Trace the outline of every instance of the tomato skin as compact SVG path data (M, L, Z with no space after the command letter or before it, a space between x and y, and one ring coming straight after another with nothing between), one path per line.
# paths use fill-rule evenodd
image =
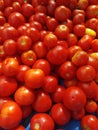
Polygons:
M18 86L17 81L13 78L7 77L3 75L1 75L0 78L0 96L2 97L6 97L12 95L14 93Z
M47 75L46 77L45 75L43 86L42 87L45 92L52 93L56 91L58 83L58 81L56 77L51 75Z
M65 6L61 5L62 6L58 6L55 10L54 14L55 18L59 21L64 21L69 18L70 18L71 14L71 13L70 9ZM62 15L61 16L61 14L62 14Z
M11 56L13 56L15 53L16 55L17 47L16 41L12 40L13 39L10 39L6 40L3 44L4 50L6 55Z
M78 79L83 82L87 82L91 81L95 78L96 74L96 72L94 68L95 67L93 67L89 65L85 65L80 67L77 69L77 70L76 74Z
M68 109L72 111L76 111L81 109L85 106L86 102L86 96L82 89L79 88L75 86L72 86L70 87L65 90L65 93L63 99L64 104Z
M52 118L50 118L52 117L47 114L41 113L38 114L36 114L31 118L30 125L30 129L33 130L37 128L37 127L41 130L54 130L54 122ZM44 120L43 121L43 119L44 119Z
M47 60L48 58L49 62L55 65L59 65L65 62L67 58L67 53L68 55L67 50L68 49L66 49L62 46L58 45L56 46L52 49L48 51L47 56Z
M94 52L98 52L98 39L93 39L95 40L92 40L91 44L91 48L92 48Z
M49 75L51 71L51 67L49 62L47 60L43 59L39 59L37 60L36 60L32 67L34 70L34 68L37 69L42 69L43 70L45 75Z
M69 47L73 46L77 44L78 39L76 35L72 33L69 33L68 37L67 38L67 42Z
M26 86L33 89L40 88L43 84L44 79L45 75L43 71L40 69L28 69L30 70L26 71L25 78L25 82Z
M16 75L18 71L19 64L17 60L15 58L11 58L9 57L5 59L2 64L2 70L4 74L4 75L9 76L16 76Z
M28 105L26 106L21 106L22 111L23 115L23 119L25 119L29 117L32 113L32 105Z
M97 120L96 116L89 114L90 115L86 115L82 118L81 122L81 126L83 130L91 129L92 130L98 130L98 118Z
M76 66L70 61L66 61L62 64L61 64L58 70L58 72L61 78L68 80L70 80L74 78L76 73Z
M12 3L13 11L16 11L17 13L17 11L21 13L21 6L19 2L15 1Z
M21 123L22 117L22 111L19 105L13 101L7 101L7 102L3 104L5 105L3 105L1 110L0 113L0 126L5 129L10 129L16 127L18 124L19 126L20 121ZM12 108L14 109L11 109Z
M50 114L54 120L56 124L60 125L64 125L68 123L69 122L71 118L71 114L69 110L62 104L60 103L56 103L58 104L55 104L52 106Z
M24 126L22 125L20 125L12 129L7 129L10 130L26 130Z
M31 27L35 28L40 31L42 30L42 26L39 22L35 21L31 21L30 24Z
M74 16L73 17L73 23L74 25L79 24L83 24L85 20L85 15L82 13L78 13Z
M15 91L14 96L15 101L20 105L25 106L30 105L34 102L35 98L35 95L33 91L29 89L25 86L22 86L20 87ZM24 101L24 99L25 99L25 100Z
M47 112L49 109L50 111L50 109L52 105L52 101L48 93L47 93L42 90L39 90L35 92L35 96L36 95L34 103L32 105L33 109L37 112L41 112L42 113L43 112Z

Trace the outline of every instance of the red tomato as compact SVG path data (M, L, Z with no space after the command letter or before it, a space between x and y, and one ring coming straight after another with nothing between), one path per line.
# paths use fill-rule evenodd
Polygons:
M66 25L62 24L60 25L58 25L55 29L55 33L54 31L55 35L59 38L58 39L64 40L65 38L66 40L69 33L69 29Z
M38 22L33 20L33 21L30 22L30 26L37 29L37 30L41 31L42 29L42 25Z
M26 71L25 78L25 83L27 87L34 89L42 87L45 75L43 71L40 69L28 69L30 70Z
M81 122L81 126L83 130L91 129L92 130L98 130L98 120L96 116L89 114L90 115L86 115L82 118Z
M65 78L64 83L65 87L76 86L77 86L78 82L78 79L76 77L70 80L66 80Z
M17 13L17 11L21 13L21 4L18 2L16 1L12 3L13 11L16 11Z
M47 112L49 109L50 111L50 109L52 106L52 101L48 93L47 93L42 90L37 90L39 91L35 92L35 96L36 95L34 103L32 105L33 109L37 112L42 112L40 113L44 112Z
M51 75L47 75L49 76L45 76L44 80L43 85L42 87L45 92L52 93L56 91L58 83L58 81L56 77Z
M32 42L31 38L25 35L20 36L17 40L17 48L19 52L21 52L29 50L31 48Z
M46 15L47 11L47 10L45 6L43 5L39 5L35 7L35 12L38 13L36 12L45 13Z
M9 57L5 59L2 64L2 70L4 74L4 75L9 76L16 76L16 75L18 71L19 64L17 60L15 58L11 58Z
M0 78L0 96L2 97L6 97L12 95L14 93L18 86L16 79L11 77L12 78L8 77L7 77L3 75L1 75Z
M21 60L23 64L29 66L33 65L37 58L35 52L32 50L27 50L29 51L24 51L21 55Z
M24 24L25 23L25 19L23 15L21 13L17 12L14 12L10 14L8 18L8 23L12 26L16 28L20 27L19 26Z
M50 118L52 117L47 114L43 113L38 113L40 114L36 114L31 118L30 125L30 129L32 130L36 129L45 130L54 130L54 122L52 118Z
M11 129L17 126L17 124L18 126L22 119L22 111L19 105L17 104L13 101L6 101L8 102L4 103L4 105L3 105L1 110L0 111L0 126L5 129Z
M26 86L22 86L18 88L14 94L14 98L16 102L20 105L25 106L30 105L34 102L35 98L35 94L34 94L33 90L28 89ZM25 99L25 100L24 101L24 99Z
M84 10L88 7L89 3L87 0L79 0L77 4L78 8L82 10Z
M73 23L74 25L79 24L83 24L85 20L85 15L82 13L77 13L77 14L73 16Z
M6 20L4 16L0 16L0 26L3 26L6 22Z
M67 124L70 120L71 118L71 114L69 110L62 104L60 103L56 103L58 104L55 104L52 106L50 114L54 120L57 125L63 125Z
M68 80L70 80L74 78L76 74L76 66L70 61L65 61L64 63L59 66L58 72L61 78Z
M59 21L64 21L70 18L71 17L71 13L70 9L65 6L61 5L62 6L58 6L55 10L54 14L55 18ZM62 14L62 15L61 16L61 14Z
M7 41L6 39L4 43L3 44L4 50L6 55L8 56L12 56L16 54L17 50L17 44L15 40L9 39Z
M67 42L69 47L73 46L77 44L78 39L76 35L72 33L69 33L68 37L67 38Z
M67 58L68 54L67 49L62 46L58 45L56 46L52 49L48 51L47 56L47 60L48 58L49 62L55 65L59 65L65 62Z
M7 129L10 130L26 130L24 126L22 125L20 125L12 129Z
M70 86L72 87L67 88L65 91L63 99L64 104L69 110L73 111L77 111L81 109L85 106L86 102L86 96L82 89L78 88L80 87Z
M63 98L65 89L63 86L59 85L58 84L56 91L51 94L51 99L52 97L53 102L58 103L62 103L63 102Z
M95 40L92 40L91 44L91 48L92 48L94 52L98 52L98 39L93 39Z
M45 75L49 75L51 71L51 67L49 62L47 60L43 59L40 59L36 60L32 67L34 69L42 69Z
M94 68L95 67L93 67L90 65L85 65L80 67L77 69L77 70L76 74L78 79L83 82L87 82L91 81L95 78L96 74L96 72Z

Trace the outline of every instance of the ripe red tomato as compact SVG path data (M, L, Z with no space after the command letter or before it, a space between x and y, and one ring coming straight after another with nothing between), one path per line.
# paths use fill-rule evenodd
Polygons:
M32 130L36 129L45 130L54 130L54 122L52 118L50 118L52 117L47 114L43 113L38 113L40 114L36 114L31 118L30 125L30 129Z
M32 105L33 109L37 112L42 112L40 113L45 112L49 111L52 106L52 101L48 93L47 93L42 90L39 90L35 92L35 96L36 95L34 103Z
M32 67L34 69L39 69L43 70L43 71L45 75L49 75L51 71L51 66L49 62L47 60L43 59L40 59L36 60Z
M33 90L28 89L26 86L22 86L20 87L15 91L14 96L15 101L20 105L25 106L30 105L34 102L35 98L35 94L34 94ZM24 101L24 99L25 99L25 100Z
M98 130L98 120L96 116L89 114L90 115L86 115L82 118L81 122L81 126L83 130L91 129L92 130Z
M90 65L85 65L80 67L77 69L77 70L76 74L78 79L83 82L87 82L91 81L95 78L96 74L96 72L94 68L95 67L93 67Z
M64 104L68 109L72 111L76 111L81 109L85 106L86 102L86 96L82 89L79 89L81 88L74 86L72 86L68 88L65 90L65 93L63 99Z
M58 79L54 76L50 75L46 75L48 76L45 76L43 83L43 86L42 87L45 92L52 93L56 91L58 83Z
M92 40L91 44L91 48L92 48L94 52L98 52L98 39L93 39L95 40Z
M27 87L34 89L42 87L45 75L43 71L40 69L28 69L30 70L26 71L25 78L25 83Z
M10 130L26 130L24 126L22 125L20 125L12 129L7 129Z
M68 20L71 16L71 12L70 9L65 6L61 5L62 6L58 6L55 10L54 14L55 18L59 21L66 21L67 18ZM61 16L61 14L62 14L62 15Z
M22 111L23 115L22 113L23 119L24 119L28 118L32 113L32 105L29 105L25 106L21 106Z
M59 65L63 63L67 60L68 53L67 49L62 46L58 45L56 46L52 49L49 50L47 54L47 58L49 61L51 63L55 65Z
M21 123L22 117L22 111L19 105L13 101L8 101L5 103L4 104L1 109L0 112L0 126L5 129L10 129L16 127L18 124L19 126L20 121Z
M0 97L6 97L12 95L14 93L18 86L16 79L11 77L7 77L3 75L1 75L0 78Z
M76 45L78 40L77 36L73 33L69 33L68 37L67 38L68 47L70 47Z
M5 59L2 64L2 70L4 74L4 75L9 76L16 76L16 75L18 71L19 64L17 60L15 58L11 58L9 57Z

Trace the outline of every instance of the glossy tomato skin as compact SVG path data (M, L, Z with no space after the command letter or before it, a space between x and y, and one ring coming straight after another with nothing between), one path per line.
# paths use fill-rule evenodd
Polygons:
M70 61L66 61L62 64L61 65L58 70L58 72L61 78L68 80L70 80L74 78L76 74L76 66Z
M49 109L50 111L50 109L52 105L52 101L48 93L47 93L42 90L39 90L35 92L35 96L36 95L34 103L32 105L33 109L37 112L41 112L42 113L43 112L47 112Z
M32 68L41 69L43 70L45 75L49 75L51 71L51 66L49 62L47 60L43 59L39 59L37 60L36 60L32 67Z
M0 78L0 96L2 97L6 97L12 95L14 93L18 86L16 79L15 79L11 77L12 78L8 77L7 77L3 75L1 75Z
M9 57L5 59L2 64L2 70L4 74L4 75L9 76L16 76L16 75L18 71L19 64L17 60L15 58L11 58Z
M97 120L96 116L89 114L90 115L86 115L82 118L81 122L81 126L83 130L91 129L92 130L98 130L98 118Z
M46 75L48 76L45 76L43 86L42 87L45 92L52 93L56 91L58 83L58 79L54 76L50 75Z
M30 105L34 102L35 98L35 95L33 91L29 89L25 86L22 86L18 88L14 94L14 98L16 102L20 105L25 106ZM24 99L25 99L25 100L24 101Z
M1 111L0 112L0 126L5 129L10 129L16 127L18 124L19 126L20 121L21 123L22 117L22 111L19 105L13 101L9 101L5 103L4 102L4 106L3 104ZM14 109L11 109L12 108Z
M67 58L68 54L67 49L62 46L58 45L56 46L52 49L48 51L47 56L47 60L48 58L49 62L55 65L59 65L65 62Z
M57 125L63 125L67 124L70 120L71 118L71 114L69 110L62 104L60 103L56 103L58 104L55 104L52 106L50 114L54 120Z
M40 69L30 69L26 72L25 77L25 83L27 87L34 89L42 87L45 75L43 71Z
M19 125L17 127L10 129L7 130L26 130L24 126L23 125Z
M79 88L74 86L72 86L68 88L65 90L65 93L63 99L64 104L69 110L74 111L82 109L84 107L86 103L86 96L82 89Z
M85 65L80 67L77 69L77 70L76 74L78 79L83 82L87 82L91 81L95 78L96 74L96 72L94 68L95 67L93 67L90 65Z
M54 130L54 122L52 118L50 118L52 117L47 114L41 113L38 114L36 114L31 118L30 125L30 129L33 130L36 128L39 128L41 130ZM43 119L44 119L44 120L43 121Z

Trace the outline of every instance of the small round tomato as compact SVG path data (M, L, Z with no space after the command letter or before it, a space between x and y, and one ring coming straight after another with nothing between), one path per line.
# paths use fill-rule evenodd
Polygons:
M43 113L37 113L39 114L35 114L31 119L30 124L30 129L32 130L36 129L41 130L54 130L54 122L52 118L50 118L52 117L47 114Z
M55 65L59 65L65 62L67 58L68 54L68 53L67 49L62 46L58 45L56 46L52 49L48 51L47 56L47 60L48 58L49 62Z
M88 82L78 82L78 86L83 90L86 95L87 98L90 99L95 97L96 95L96 93L97 85L95 81L92 81Z
M12 58L8 57L7 59L6 57L2 64L2 70L4 74L4 75L9 76L16 76L16 75L18 71L19 64L17 60L14 58Z
M47 60L43 59L40 59L36 60L32 67L34 69L42 69L45 75L49 75L51 71L51 67L49 62Z
M35 7L35 13L39 12L42 13L46 14L47 12L47 10L45 6L43 5L39 5Z
M38 58L44 58L46 55L48 50L46 46L44 45L42 41L37 41L39 42L35 42L32 47L32 48L36 54Z
M68 80L70 80L74 78L76 73L76 68L74 64L70 61L66 61L62 64L61 64L58 70L58 72L61 78Z
M23 64L29 66L33 65L37 58L35 52L32 50L27 50L29 51L24 51L21 55L21 60Z
M55 35L51 33L47 34L46 34L43 40L44 45L49 49L50 49L56 46L57 44L57 40L58 40L56 36L57 35Z
M30 69L31 68L26 65L19 65L18 70L18 72L16 76L17 80L21 82L24 82L24 78L26 71Z
M18 86L16 79L11 77L12 78L8 77L7 77L3 75L1 75L0 78L0 96L2 97L6 97L12 95L14 93Z
M43 86L42 87L45 92L51 93L56 91L58 83L58 81L56 77L51 75L47 75L47 77L46 75L44 79Z
M21 52L29 50L31 48L32 42L31 38L25 35L20 36L17 40L17 48L19 52Z
M93 100L89 100L91 101L87 101L85 108L88 113L92 113L96 112L97 108L97 103Z
M87 6L88 8L89 2L86 0L79 0L77 3L77 7L82 10L86 10Z
M71 16L71 12L70 9L65 6L61 5L62 6L58 6L55 10L54 14L55 18L59 21L66 21L67 18L68 20ZM62 15L61 16L61 14L62 14Z
M68 49L68 42L64 40L58 40L57 43L57 45L63 46L64 48Z
M35 92L35 96L36 95L34 103L32 105L33 109L37 112L41 112L42 113L43 112L47 112L49 109L50 111L50 109L52 105L52 101L48 93L47 93L42 90L39 90Z
M25 78L25 83L27 87L35 89L36 88L40 88L43 84L44 79L45 75L43 71L40 69L28 69L30 70L26 71Z
M65 78L64 83L65 87L67 87L67 88L71 86L77 86L78 82L78 79L76 77L70 80L66 80Z
M68 109L72 111L76 111L81 109L85 106L86 102L86 96L82 89L78 88L80 87L70 86L72 87L68 87L65 91L63 99L64 104Z
M77 70L76 74L78 79L83 82L87 82L91 81L95 78L96 74L96 72L94 68L95 67L93 67L90 65L85 65L80 67L77 69Z
M18 124L19 126L20 121L21 123L22 117L22 111L19 105L13 101L8 101L5 103L4 104L1 109L0 112L0 126L5 129L10 129L16 127Z
M59 38L58 39L64 40L65 38L66 40L69 33L69 29L66 25L62 24L60 25L58 25L55 29L55 33L54 31L55 35Z
M38 21L34 21L34 20L30 22L30 26L37 29L37 30L41 31L42 30L42 26Z
M53 101L53 102L58 103L62 103L63 102L63 98L65 89L63 86L59 85L58 84L56 91L52 93L51 92L51 97Z
M73 55L72 59L72 63L73 63L77 66L82 66L87 64L89 59L89 56L87 52L83 51L78 51Z
M52 117L57 125L63 125L67 124L70 120L71 118L71 114L69 110L62 104L60 103L56 103L58 104L54 104L51 109L51 112L50 113Z
M15 40L9 39L7 40L5 40L3 44L4 50L6 55L10 56L14 56L12 55L16 54L17 48L17 44Z
M0 16L0 26L3 26L6 22L6 20L4 16Z
M33 91L29 89L25 86L22 86L20 87L15 91L14 98L16 102L20 105L25 106L30 105L34 102L35 98L35 95ZM24 101L24 99L25 99L25 100Z
M24 126L23 125L19 125L17 127L10 129L7 130L26 130Z
M85 20L85 15L82 13L77 13L77 14L73 16L73 23L74 25L79 24L83 24Z
M25 23L25 19L23 15L21 13L17 12L14 12L10 14L8 18L8 23L12 26L16 28L20 27L19 26L24 24Z
M12 3L13 11L16 11L17 13L17 11L21 13L21 6L19 2L17 1L15 1Z
M83 130L91 129L92 130L97 130L98 128L98 120L96 116L89 114L90 115L86 115L82 118L81 122L81 126Z
M8 20L9 15L12 13L13 13L14 10L12 6L9 6L5 8L4 11L4 15Z
M92 48L94 52L98 52L98 39L93 39L95 40L92 40L91 44L91 48Z
M67 42L69 47L76 45L78 40L76 35L72 33L69 33L68 37L67 38Z

